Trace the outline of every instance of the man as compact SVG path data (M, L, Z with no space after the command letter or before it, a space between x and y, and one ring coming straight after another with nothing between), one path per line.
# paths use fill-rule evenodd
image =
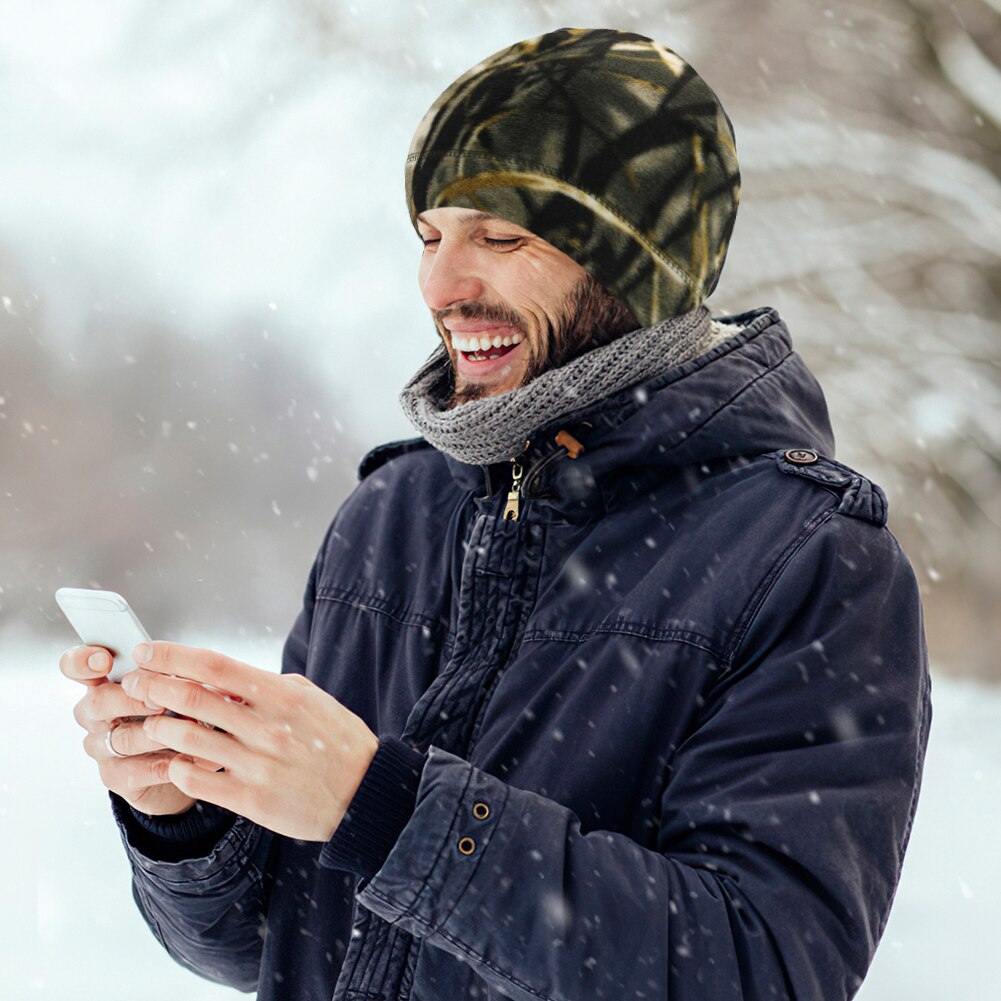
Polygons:
M563 29L508 48L473 68L443 93L417 130L407 167L409 211L424 245L419 281L442 342L400 396L421 437L375 448L323 541L278 677L215 653L160 642L134 651L139 668L119 686L106 683L107 653L86 647L65 654L62 670L90 686L76 713L111 798L133 869L135 898L153 932L180 964L268 999L784 999L847 999L860 985L886 921L913 819L930 717L927 665L915 576L890 532L882 490L835 460L824 399L771 308L713 320L702 302L717 283L736 211L739 177L730 123L711 90L679 56L651 40L624 31Z

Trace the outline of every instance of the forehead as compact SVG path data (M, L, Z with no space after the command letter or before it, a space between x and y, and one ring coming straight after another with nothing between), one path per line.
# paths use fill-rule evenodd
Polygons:
M461 207L442 207L426 210L416 216L418 221L432 226L449 225L470 225L480 222L500 222L520 230L520 227L498 215Z

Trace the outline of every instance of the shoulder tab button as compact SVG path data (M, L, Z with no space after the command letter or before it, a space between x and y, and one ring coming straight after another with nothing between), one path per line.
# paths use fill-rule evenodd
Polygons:
M795 465L809 465L818 462L819 458L819 454L815 451L811 449L807 449L797 448L784 451L783 458L788 462Z

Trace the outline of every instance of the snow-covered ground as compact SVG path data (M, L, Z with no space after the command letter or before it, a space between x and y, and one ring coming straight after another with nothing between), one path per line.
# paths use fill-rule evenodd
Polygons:
M93 764L83 753L71 710L81 692L57 672L58 648L41 646L8 647L0 654L0 701L7 721L0 738L0 855L4 859L3 910L0 916L0 998L10 1001L32 998L128 998L132 1001L205 1001L237 996L236 992L204 982L171 962L143 924L131 899L128 868ZM895 908L871 972L858 997L865 1001L939 1001L950 998L981 1001L996 998L993 930L1001 926L1001 865L994 826L1001 814L1001 690L936 677L933 694L934 717L921 800ZM278 667L280 646L219 642L216 648L262 667Z

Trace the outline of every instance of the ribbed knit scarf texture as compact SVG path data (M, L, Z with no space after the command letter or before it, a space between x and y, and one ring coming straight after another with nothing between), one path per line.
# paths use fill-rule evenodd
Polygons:
M522 452L526 441L545 425L584 410L616 392L651 379L709 351L715 344L735 335L738 328L712 321L707 306L633 331L585 353L562 366L548 370L524 386L493 396L467 402L446 410L453 387L452 366L444 344L440 344L401 392L399 399L404 412L417 430L436 448L465 463L485 465L508 460Z

